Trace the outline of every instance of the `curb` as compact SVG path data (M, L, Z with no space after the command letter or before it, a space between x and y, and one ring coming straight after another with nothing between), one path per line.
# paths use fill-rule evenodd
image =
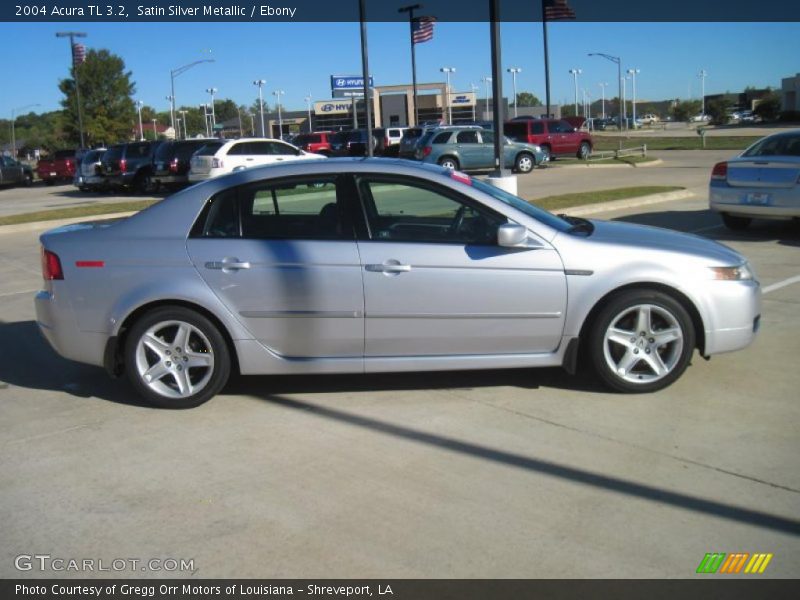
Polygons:
M558 209L558 213L563 213L572 216L579 216L630 208L694 197L695 193L688 189L664 193L648 195L608 202Z
M138 211L109 213L64 219L45 221L38 221L0 226L0 235L16 233L42 231L70 224L95 221L127 217L137 213Z
M639 168L643 168L657 166L663 164L663 159L657 159L652 161L642 163L624 164L592 164L588 162L584 164L566 164L562 165L550 163L547 168L569 169L584 168L596 169L605 168L616 169Z

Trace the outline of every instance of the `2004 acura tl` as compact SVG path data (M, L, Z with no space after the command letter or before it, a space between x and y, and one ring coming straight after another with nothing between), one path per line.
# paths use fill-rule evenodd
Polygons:
M35 296L38 325L53 347L66 358L101 366L116 375L125 372L142 397L163 407L191 407L205 402L222 389L232 368L244 374L345 373L557 366L575 370L580 345L602 381L621 392L655 391L673 383L686 368L696 347L703 356L744 348L752 341L759 323L761 289L744 257L725 246L696 236L628 224L555 216L505 192L459 172L389 159L336 159L250 169L191 187L125 220L66 226L41 235L45 289Z

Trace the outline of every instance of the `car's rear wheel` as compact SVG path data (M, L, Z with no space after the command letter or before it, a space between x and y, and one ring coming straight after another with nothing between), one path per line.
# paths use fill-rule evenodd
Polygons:
M453 170L459 170L459 164L458 160L452 157L444 157L438 160L438 164L443 167Z
M747 228L753 220L748 217L743 217L731 215L727 213L722 213L721 215L723 222L728 229L737 230L743 230Z
M515 170L521 173L528 173L532 171L535 166L535 158L530 153L524 152L519 154L516 158L515 163Z
M589 358L596 373L607 386L614 390L627 393L652 392L665 388L678 379L688 366L695 346L695 333L691 318L684 307L670 295L654 290L633 290L616 295L601 310L592 324L588 342Z
M230 355L228 347L219 329L206 317L194 311L181 307L165 307L148 312L135 323L128 333L124 348L125 369L134 388L150 403L163 408L191 408L206 402L220 391L226 383L230 373Z
M28 187L32 186L34 181L33 179L33 175L30 173L26 173L24 179L24 184L27 188Z

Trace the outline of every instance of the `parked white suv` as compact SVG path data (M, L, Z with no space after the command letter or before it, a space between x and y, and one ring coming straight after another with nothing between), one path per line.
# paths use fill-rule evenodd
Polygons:
M193 155L188 177L190 182L197 182L247 168L269 164L299 160L322 159L327 157L319 154L309 153L280 140L263 138L245 138L229 141L220 146L212 145L201 148Z

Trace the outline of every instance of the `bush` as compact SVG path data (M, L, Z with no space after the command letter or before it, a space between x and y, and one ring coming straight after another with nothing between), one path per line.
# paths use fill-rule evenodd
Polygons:
M772 92L761 100L753 110L754 114L766 121L776 120L780 111L781 105L780 97L776 93Z

